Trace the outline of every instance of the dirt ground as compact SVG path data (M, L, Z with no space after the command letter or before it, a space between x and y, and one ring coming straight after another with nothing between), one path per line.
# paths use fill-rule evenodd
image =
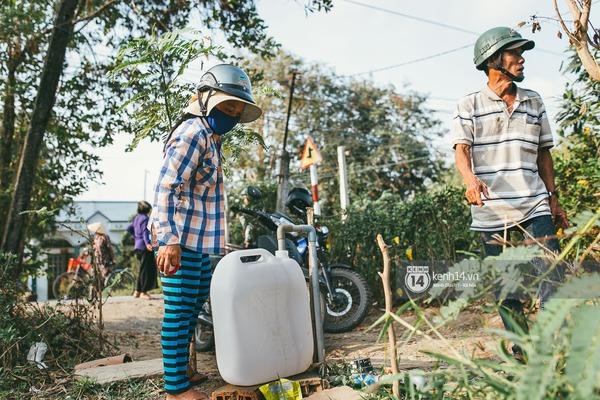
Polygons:
M501 328L502 324L498 315L483 312L481 308L473 306L457 320L442 330L446 343L440 339L426 339L421 336L415 335L406 343L401 342L407 330L396 324L396 335L401 346L400 370L419 368L427 370L433 365L433 358L421 352L425 350L448 353L447 344L459 351L465 350L479 358L490 358L495 357L490 349L497 345L498 340L489 333L489 328ZM106 331L112 339L118 342L122 352L130 354L134 361L161 358L160 331L163 313L162 295L153 295L153 300L129 297L110 298L104 307L104 319ZM361 358L369 358L376 371L383 366L389 367L387 349L388 338L387 334L378 342L379 329L367 330L371 324L383 314L376 303L364 323L350 332L335 334L325 334L326 364L337 364ZM198 369L209 376L209 380L198 388L205 392L211 392L226 384L220 377L216 363L215 352L210 352L197 354ZM431 317L438 313L437 309L429 308L426 313ZM404 318L410 323L415 317L409 314Z

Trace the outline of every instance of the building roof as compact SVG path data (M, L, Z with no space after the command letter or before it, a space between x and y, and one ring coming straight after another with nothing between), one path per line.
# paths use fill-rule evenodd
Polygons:
M137 214L137 202L133 201L75 201L73 206L74 210L62 210L59 214L57 220L61 222L80 222L82 219L87 221L96 214L100 214L110 222L118 222L129 221Z
M113 243L119 243L129 223L137 213L137 202L133 201L76 201L71 209L63 210L59 213L57 220L59 224L53 239L64 239L73 246L78 246L82 244L86 241L86 235L90 234L86 225L95 222L102 222L107 230L107 233Z

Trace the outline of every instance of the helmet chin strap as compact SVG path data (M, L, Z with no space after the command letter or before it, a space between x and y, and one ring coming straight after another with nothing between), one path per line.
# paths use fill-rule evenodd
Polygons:
M202 101L203 97L201 94L207 92L202 92L198 89L198 103L200 107L201 113L202 111L202 116L205 117L207 116L207 110L208 102L210 98L215 91L212 87L210 89L207 94L206 99L204 102Z
M511 73L504 68L504 67L497 65L490 64L489 67L498 71L499 71L515 82L521 82L524 80L524 76L516 76Z
M525 79L523 75L519 76L516 76L511 73L504 68L501 64L502 64L502 54L500 54L496 63L490 63L489 62L488 67L498 71L502 73L513 81L516 82L521 82Z

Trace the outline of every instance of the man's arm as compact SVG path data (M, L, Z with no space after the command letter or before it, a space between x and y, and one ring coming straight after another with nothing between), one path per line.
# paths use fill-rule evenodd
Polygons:
M544 183L548 192L555 192L556 190L554 179L554 172L552 156L551 157L550 148L543 148L539 150L537 159L538 171L540 177ZM558 202L558 195L550 195L549 201L553 220L557 229L566 229L570 226L565 212Z
M472 170L471 159L470 146L465 144L457 144L455 147L455 161L457 169L461 176L466 186L465 196L470 204L481 206L484 204L482 200L481 193L487 198L490 198L487 186L480 180L476 177Z

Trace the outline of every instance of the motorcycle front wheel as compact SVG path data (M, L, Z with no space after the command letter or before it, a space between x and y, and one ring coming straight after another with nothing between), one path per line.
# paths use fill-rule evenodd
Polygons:
M326 301L325 308L324 331L330 333L337 333L349 331L360 324L367 315L371 304L371 296L364 278L354 271L348 268L340 267L332 267L330 271L330 276L333 289L333 298L330 297L325 288L323 288Z
M199 318L197 325L195 330L194 337L196 344L196 352L203 352L208 351L213 349L215 343L213 326L208 324L204 322ZM208 299L204 304L202 308L202 312L206 315L211 316L211 311L210 302Z
M214 347L214 335L213 328L204 324L198 323L196 327L195 334L196 347L196 351L201 352L212 350Z

